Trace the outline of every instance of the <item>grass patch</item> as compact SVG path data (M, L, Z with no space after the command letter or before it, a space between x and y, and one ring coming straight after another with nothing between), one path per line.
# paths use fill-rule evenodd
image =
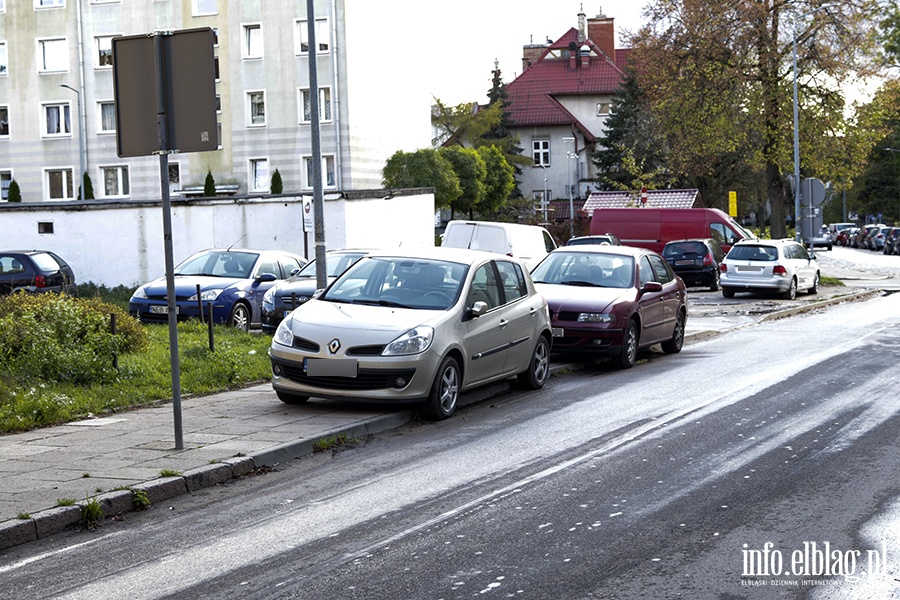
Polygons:
M329 436L316 440L313 444L314 452L321 452L333 449L344 445L357 443L360 440L353 438L349 438L345 433Z
M166 325L138 325L146 334L146 342L136 351L118 355L119 368L98 382L78 383L64 379L44 380L18 372L3 359L0 346L0 432L23 431L67 422L98 414L102 414L172 399L168 330ZM209 352L207 326L195 321L178 324L181 395L205 395L267 381L271 374L267 351L272 339L268 336L243 332L230 327L218 326L214 328L215 352Z
M86 498L85 503L81 505L81 525L86 529L92 530L98 525L99 525L103 518L103 511L102 506L96 498L92 497L93 498Z
M184 474L180 471L169 469L163 469L159 471L160 477L179 477Z
M21 520L26 520L31 518L31 517L30 513L26 512L20 512L17 514L17 518Z
M56 506L61 507L74 506L77 501L73 498L60 498L56 500Z
M833 277L825 276L820 276L820 285L844 287L845 285L843 281L839 279Z
M148 508L151 504L149 497L145 491L141 490L132 490L132 505L135 509L142 510Z

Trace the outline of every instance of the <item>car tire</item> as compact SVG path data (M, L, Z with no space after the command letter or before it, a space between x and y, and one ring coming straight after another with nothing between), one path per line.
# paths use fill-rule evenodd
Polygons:
M276 390L276 395L283 403L295 405L302 404L306 403L309 399L309 396L299 395L281 391Z
M518 375L517 377L520 384L530 390L537 390L543 387L549 375L549 367L550 345L545 336L541 335L538 339L533 352L529 361L527 369Z
M227 321L227 325L243 331L249 331L250 328L251 314L249 307L244 302L236 302Z
M733 298L735 295L735 291L732 289L723 287L721 291L724 298Z
M461 384L461 373L458 363L455 358L448 356L442 361L434 379L429 395L424 404L423 408L425 416L430 420L442 420L450 417L456 410Z
M820 277L818 272L814 275L814 280L812 285L807 291L809 295L813 295L819 293Z
M680 352L683 347L685 334L686 316L683 311L679 311L676 321L675 327L672 338L664 342L662 342L661 347L664 353L669 354L675 354Z
M783 293L783 298L785 299L792 300L796 299L797 291L797 279L792 277L789 286L788 290Z
M718 269L714 269L712 276L712 280L709 287L709 291L715 292L719 290L720 284L720 275Z
M616 366L622 369L629 369L634 366L637 357L639 338L637 324L635 320L631 319L626 327L623 337L623 341L621 349L615 360Z

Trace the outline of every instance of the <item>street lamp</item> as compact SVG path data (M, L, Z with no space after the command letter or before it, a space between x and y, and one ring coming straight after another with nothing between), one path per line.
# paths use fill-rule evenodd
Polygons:
M792 34L793 76L793 148L794 170L794 213L795 235L796 241L802 242L801 235L800 201L801 197L800 184L799 125L798 80L797 37L797 21L802 19L820 10L834 6L830 4L826 4L809 11L795 18L793 23ZM810 240L814 232L810 230Z
M574 151L567 151L566 155L567 159L567 183L569 203L570 221L570 238L574 236L574 207L571 180L571 166L570 159L577 157ZM572 143L574 148L575 137L563 137L562 141L566 143Z
M544 182L542 199L541 204L543 215L543 223L545 226L548 222L548 201L547 194L548 196L547 185L548 181L547 172L547 166L541 163L537 164L543 169L544 173Z
M77 95L77 116L79 127L79 147L80 171L78 179L78 188L79 201L84 201L84 177L85 171L84 132L84 125L81 116L81 95L80 91L66 84L60 84L61 87L71 90Z

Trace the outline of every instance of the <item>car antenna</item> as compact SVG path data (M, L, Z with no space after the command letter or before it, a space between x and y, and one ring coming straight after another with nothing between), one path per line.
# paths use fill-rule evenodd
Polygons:
M235 244L236 244L246 237L246 234L242 236L227 248L226 252L231 251L231 250Z

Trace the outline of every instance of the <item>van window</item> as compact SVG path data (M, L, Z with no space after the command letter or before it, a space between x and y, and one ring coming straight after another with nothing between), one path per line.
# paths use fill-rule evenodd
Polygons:
M491 251L497 253L505 254L509 251L506 239L506 234L504 229L498 227L482 226L478 226L475 230L475 234L470 247L471 249L487 251Z
M545 249L548 253L552 251L557 247L555 242L547 231L542 231L545 247Z
M442 245L457 248L468 248L475 228L475 224L457 223L449 227L445 232Z

